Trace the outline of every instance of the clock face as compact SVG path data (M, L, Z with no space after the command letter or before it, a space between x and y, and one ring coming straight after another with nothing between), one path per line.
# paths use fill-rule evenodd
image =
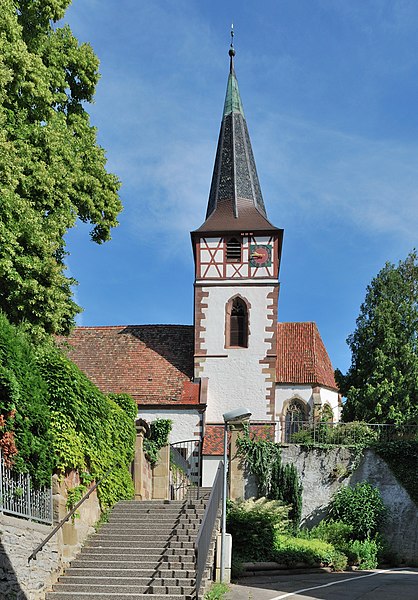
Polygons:
M250 245L250 266L255 267L271 267L272 246L270 245Z

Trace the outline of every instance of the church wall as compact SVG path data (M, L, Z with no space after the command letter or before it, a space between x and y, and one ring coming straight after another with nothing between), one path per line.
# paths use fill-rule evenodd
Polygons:
M322 405L329 404L333 411L334 421L339 421L340 419L339 396L338 392L331 390L327 388L321 388L320 393Z
M196 438L197 439L201 431L201 416L196 409L171 410L157 409L145 409L141 407L138 413L138 418L143 418L149 423L157 419L171 419L173 423L172 429L169 440L172 443L189 440Z
M211 487L213 484L219 464L223 458L219 456L204 456L202 459L202 487Z
M201 324L204 328L201 333L200 345L202 356L196 358L196 377L209 377L206 420L210 422L222 422L222 413L244 405L252 412L252 419L261 421L270 419L270 407L267 398L269 390L274 384L266 373L265 368L260 362L271 352L271 339L274 334L271 326L274 307L270 296L275 293L277 287L273 285L237 285L205 286L201 288L205 295L205 304L202 308L203 317ZM227 302L238 293L245 300L249 308L249 327L248 348L225 348L225 314Z

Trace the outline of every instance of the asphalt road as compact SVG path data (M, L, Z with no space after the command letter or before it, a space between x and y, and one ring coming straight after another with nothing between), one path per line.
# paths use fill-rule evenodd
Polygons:
M340 573L299 574L243 578L236 584L231 584L231 590L226 596L227 600L355 600L418 600L418 569L408 568Z

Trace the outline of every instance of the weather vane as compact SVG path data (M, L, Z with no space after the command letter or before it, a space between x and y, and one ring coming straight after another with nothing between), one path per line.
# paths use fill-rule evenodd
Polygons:
M233 48L234 31L234 26L232 22L231 27L231 32L230 30L231 39L231 48Z

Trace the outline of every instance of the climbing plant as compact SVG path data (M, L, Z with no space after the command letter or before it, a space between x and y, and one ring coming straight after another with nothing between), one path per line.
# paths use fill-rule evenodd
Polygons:
M151 423L150 430L150 436L144 440L144 451L151 464L154 465L158 462L159 452L161 448L168 444L169 437L172 427L172 420L168 419L157 419Z
M273 441L262 439L257 439L249 433L248 427L246 427L243 434L237 441L238 452L244 457L251 473L257 478L258 494L272 500L279 500L286 504L291 504L292 506L289 516L296 528L299 524L302 510L302 485L296 469L293 465L282 465L281 458L281 450L279 445Z

